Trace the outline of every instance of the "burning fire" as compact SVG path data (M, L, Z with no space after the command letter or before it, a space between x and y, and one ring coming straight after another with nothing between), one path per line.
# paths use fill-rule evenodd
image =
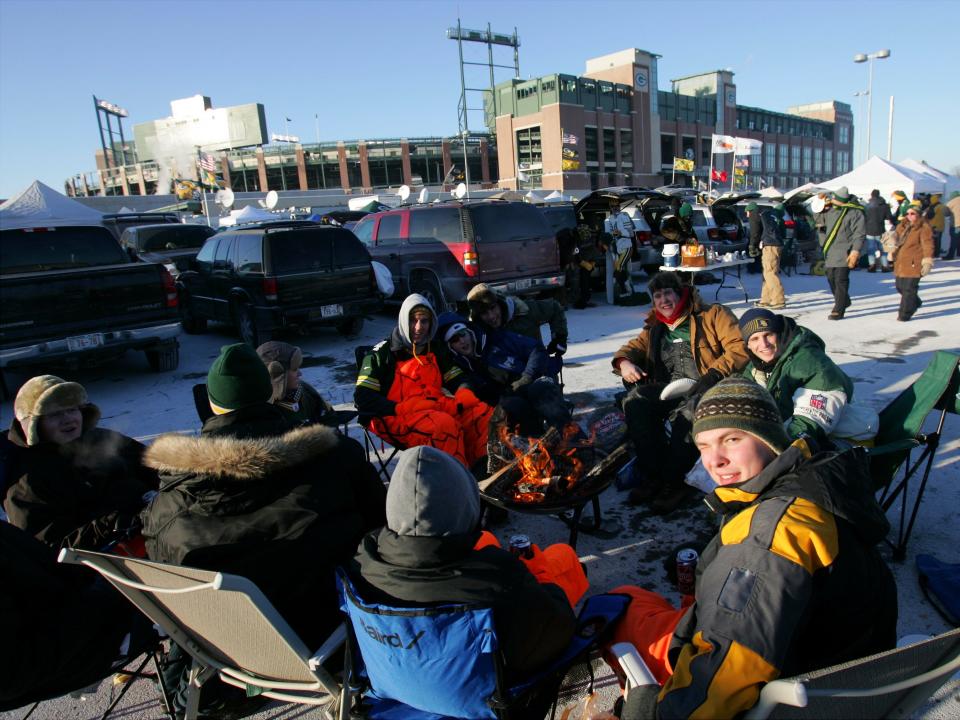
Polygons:
M499 429L499 438L503 446L510 449L518 460L517 466L520 476L512 489L513 501L523 503L536 503L544 501L550 491L564 493L574 486L583 474L584 464L577 456L578 447L570 445L579 433L579 427L571 422L563 430L561 438L552 449L547 447L541 439L533 438L526 439L530 450L526 451L515 444L517 436L511 435L505 426Z

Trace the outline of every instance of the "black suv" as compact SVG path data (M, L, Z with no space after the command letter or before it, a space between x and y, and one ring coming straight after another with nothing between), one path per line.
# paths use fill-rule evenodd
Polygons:
M360 332L366 314L381 307L382 303L368 251L350 231L335 227L293 222L286 224L273 222L263 226L223 231L209 238L185 271L178 278L182 324L187 333L203 332L209 319L235 324L243 341L255 347L271 338L276 329L334 325L342 334L350 336Z
M439 311L463 302L471 287L481 282L513 294L556 293L562 290L564 278L560 268L555 234L538 208L527 203L486 200L404 206L364 217L353 227L353 232L369 248L372 258L389 268L396 289L393 298L400 301L413 291L426 296Z
M140 225L155 224L180 224L181 220L177 213L161 212L149 212L145 213L131 212L123 212L121 213L107 213L102 216L102 224L119 240L126 229Z

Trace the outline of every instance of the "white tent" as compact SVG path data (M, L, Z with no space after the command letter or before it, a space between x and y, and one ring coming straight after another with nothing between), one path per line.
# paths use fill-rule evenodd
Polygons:
M557 190L554 190L543 198L544 203L565 202L574 201L574 196L566 195Z
M928 193L943 192L943 183L930 176L885 160L878 156L874 156L850 172L819 184L822 187L832 190L845 186L852 193L865 202L873 189L878 189L882 198L890 198L895 191L902 190L910 198L919 193Z
M238 210L231 210L230 215L219 219L219 226L230 226L253 222L283 219L287 216L279 216L262 209L260 209L252 205L250 205Z
M762 189L759 193L761 197L772 198L783 198L784 192L774 186L769 186Z
M32 227L51 227L77 225L98 225L102 223L102 213L71 199L38 181L34 181L30 186L0 205L0 228L9 229Z
M960 178L954 175L950 175L930 166L924 162L911 159L907 159L900 162L900 165L907 168L930 176L938 180L944 184L943 194L946 198L953 192L960 192Z

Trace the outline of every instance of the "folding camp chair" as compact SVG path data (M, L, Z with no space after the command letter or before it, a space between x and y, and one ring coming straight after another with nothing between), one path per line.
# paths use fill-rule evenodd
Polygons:
M532 695L552 691L556 703L556 692L566 671L602 642L626 608L630 598L623 595L599 595L588 598L578 620L577 631L567 649L550 666L520 685L505 689L492 608L467 604L453 604L424 607L395 607L365 602L343 570L337 572L342 608L351 622L349 645L351 676L349 686L360 691L362 708L367 718L459 718L490 719L501 717L502 711L524 709L523 716L533 717Z
M843 718L907 718L939 689L960 667L960 628L941 635L910 645L790 678L772 681L763 687L757 704L744 715L745 720ZM656 683L642 659L630 643L618 643L611 648L627 677L627 696L624 717L630 717L631 691Z
M387 483L390 479L389 465L402 450L406 449L405 445L394 438L384 439L370 430L369 425L372 418L364 415L359 415L357 420L364 434L364 444L368 457L372 450L378 466L378 471ZM372 346L362 345L355 348L355 361L358 374L362 365L364 357L372 350ZM389 454L387 450L388 441L390 446ZM376 447L379 442L379 449Z
M226 683L246 690L249 695L258 695L287 702L323 707L325 717L346 720L349 708L342 698L343 690L322 665L346 640L346 628L342 623L317 652L312 654L257 587L247 579L238 576L80 550L63 549L58 561L87 566L99 573L182 648L193 659L185 715L186 719L196 718L201 686L215 673Z
M879 413L879 428L874 447L868 448L871 474L880 493L879 501L886 512L902 494L898 533L896 543L889 541L895 560L903 560L906 555L906 547L922 501L942 432L947 412L960 414L960 398L957 393L960 382L960 356L944 351L937 351L920 377ZM935 431L924 433L923 426L927 416L934 410L941 410ZM910 502L909 484L922 468L920 482L913 495L913 505L908 518L907 507ZM910 457L911 449L922 448L915 460ZM897 481L897 475L902 465L903 476Z

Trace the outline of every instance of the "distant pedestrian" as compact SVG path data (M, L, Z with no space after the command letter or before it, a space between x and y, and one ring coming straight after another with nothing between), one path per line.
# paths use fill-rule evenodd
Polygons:
M760 300L755 303L758 307L773 309L783 309L786 303L784 289L779 277L780 264L784 241L783 233L775 211L771 208L766 207L761 211L756 202L750 202L746 208L750 224L749 254L753 257L760 256L763 275L763 280Z
M909 321L923 301L917 296L920 277L928 274L933 269L935 252L932 229L929 222L921 215L921 207L912 206L907 210L906 217L897 227L898 244L892 255L896 280L896 287L901 296L898 317L898 321Z
M933 235L934 249L934 258L946 253L942 247L941 240L945 224L944 213L944 205L940 202L941 198L940 194L936 193L929 196L929 203L925 209L924 214L924 218L930 223Z
M895 224L901 220L905 215L910 203L910 201L905 192L901 190L896 190L892 195L895 205L892 211Z
M610 213L605 222L605 231L613 237L613 244L610 249L614 262L614 276L615 286L614 299L616 303L629 302L633 294L633 288L630 275L630 262L632 258L635 232L635 227L629 215L621 210L619 202L615 201L610 205Z
M865 218L865 252L868 258L869 265L868 272L875 272L879 270L889 273L892 269L881 246L881 239L886 227L886 221L896 224L888 204L881 198L879 189L873 189L870 199L864 210Z
M863 209L860 205L855 203L847 187L841 187L833 193L829 205L824 211L825 219L824 233L821 238L821 247L824 258L825 273L834 299L834 306L827 319L834 320L841 320L851 303L849 295L849 272L857 264L865 237L865 229Z
M950 245L947 253L943 259L951 260L955 258L960 250L960 192L954 191L946 205L952 216L952 223Z

